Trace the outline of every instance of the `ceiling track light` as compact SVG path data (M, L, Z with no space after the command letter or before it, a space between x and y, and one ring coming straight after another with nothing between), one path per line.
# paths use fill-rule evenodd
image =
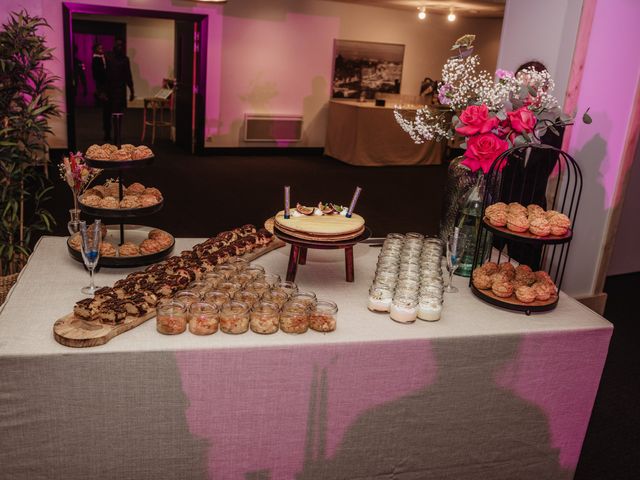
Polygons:
M456 20L456 16L454 12L453 14L453 10L452 12L451 10L447 17L447 20L450 22L452 22Z
M420 6L422 7L418 7L418 17L421 21L422 20L426 19L427 15L425 6Z

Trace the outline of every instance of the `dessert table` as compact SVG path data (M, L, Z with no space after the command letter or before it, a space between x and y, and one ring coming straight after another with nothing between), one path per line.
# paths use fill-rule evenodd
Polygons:
M415 144L408 134L395 122L393 104L382 107L376 107L373 101L363 102L344 100L331 100L329 104L327 130L324 154L349 164L361 166L435 165L442 164L446 146L444 142L429 141L422 144Z
M338 329L332 333L227 335L220 332L204 338L189 333L168 337L157 333L153 319L99 347L75 349L56 344L51 330L55 320L70 312L89 276L80 265L67 255L64 237L42 237L0 313L0 464L3 478L99 478L144 479L148 478L303 479L366 478L542 479L571 478L580 453L612 333L612 324L562 293L555 311L531 316L500 310L474 298L464 278L454 278L461 292L446 295L442 319L434 323L396 324L387 316L366 310L367 292L379 250L362 244L354 247L355 283L345 283L341 250L311 251L296 280L301 287L339 304ZM289 249L278 249L255 261L270 271L285 276ZM96 276L96 283L108 286L132 270L103 268ZM176 239L176 253L191 247L198 239Z

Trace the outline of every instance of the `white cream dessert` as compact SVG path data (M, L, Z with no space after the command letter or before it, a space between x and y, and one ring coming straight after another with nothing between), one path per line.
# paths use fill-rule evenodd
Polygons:
M412 323L416 321L418 308L416 300L405 298L395 298L392 302L390 309L390 316L392 320L401 323Z
M422 320L427 321L437 321L441 319L442 306L439 302L435 301L428 301L426 302L421 302L418 306L417 317Z
M367 306L369 310L376 312L389 312L391 307L392 301L392 291L386 289L373 287L370 289Z

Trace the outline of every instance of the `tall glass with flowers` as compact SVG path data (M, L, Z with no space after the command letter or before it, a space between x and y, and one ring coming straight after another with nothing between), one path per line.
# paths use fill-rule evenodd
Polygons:
M547 71L538 71L532 68L523 69L517 73L499 69L493 75L479 68L480 63L479 56L473 54L475 35L465 35L457 40L451 50L457 53L445 62L442 72L442 84L438 90L439 107L426 106L416 111L410 111L398 106L394 112L396 121L411 137L416 144L428 141L450 141L456 146L464 150L464 154L449 166L461 170L450 175L458 184L448 186L447 198L440 233L445 239L456 224L475 224L475 234L466 233L475 246L478 221L462 218L460 214L463 210L476 211L478 207L470 204L482 198L484 174L488 173L496 158L510 148L529 143L538 143L547 130L559 135L559 127L571 124L574 117L562 113L553 94L554 82ZM592 123L586 111L583 116L584 123ZM474 247L467 252L473 259ZM465 273L464 265L458 270L461 274Z
M80 228L80 211L78 207L79 197L89 186L102 171L101 169L92 168L87 165L82 154L78 152L76 153L70 153L68 157L64 157L62 162L59 165L60 178L69 186L72 192L74 208L69 210L70 214L70 219L68 223L68 230L71 235L78 232Z

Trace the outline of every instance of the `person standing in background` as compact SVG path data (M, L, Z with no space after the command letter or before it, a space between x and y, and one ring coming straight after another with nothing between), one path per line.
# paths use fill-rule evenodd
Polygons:
M110 121L111 113L124 113L127 105L127 86L130 92L129 101L132 101L135 97L131 70L129 58L125 55L124 41L117 39L114 44L113 51L106 57L106 88L108 100L107 102L109 111L107 115ZM111 122L107 121L107 128L104 136L110 138L111 130Z
M74 42L73 47L73 84L74 96L78 94L79 85L83 86L83 96L87 96L87 85L86 80L85 65L80 59L78 55L78 46Z
M93 46L92 67L92 74L95 85L95 90L94 94L96 106L102 107L102 124L105 140L108 140L110 135L110 111L107 103L108 99L107 94L107 85L106 60L102 44L98 43Z

